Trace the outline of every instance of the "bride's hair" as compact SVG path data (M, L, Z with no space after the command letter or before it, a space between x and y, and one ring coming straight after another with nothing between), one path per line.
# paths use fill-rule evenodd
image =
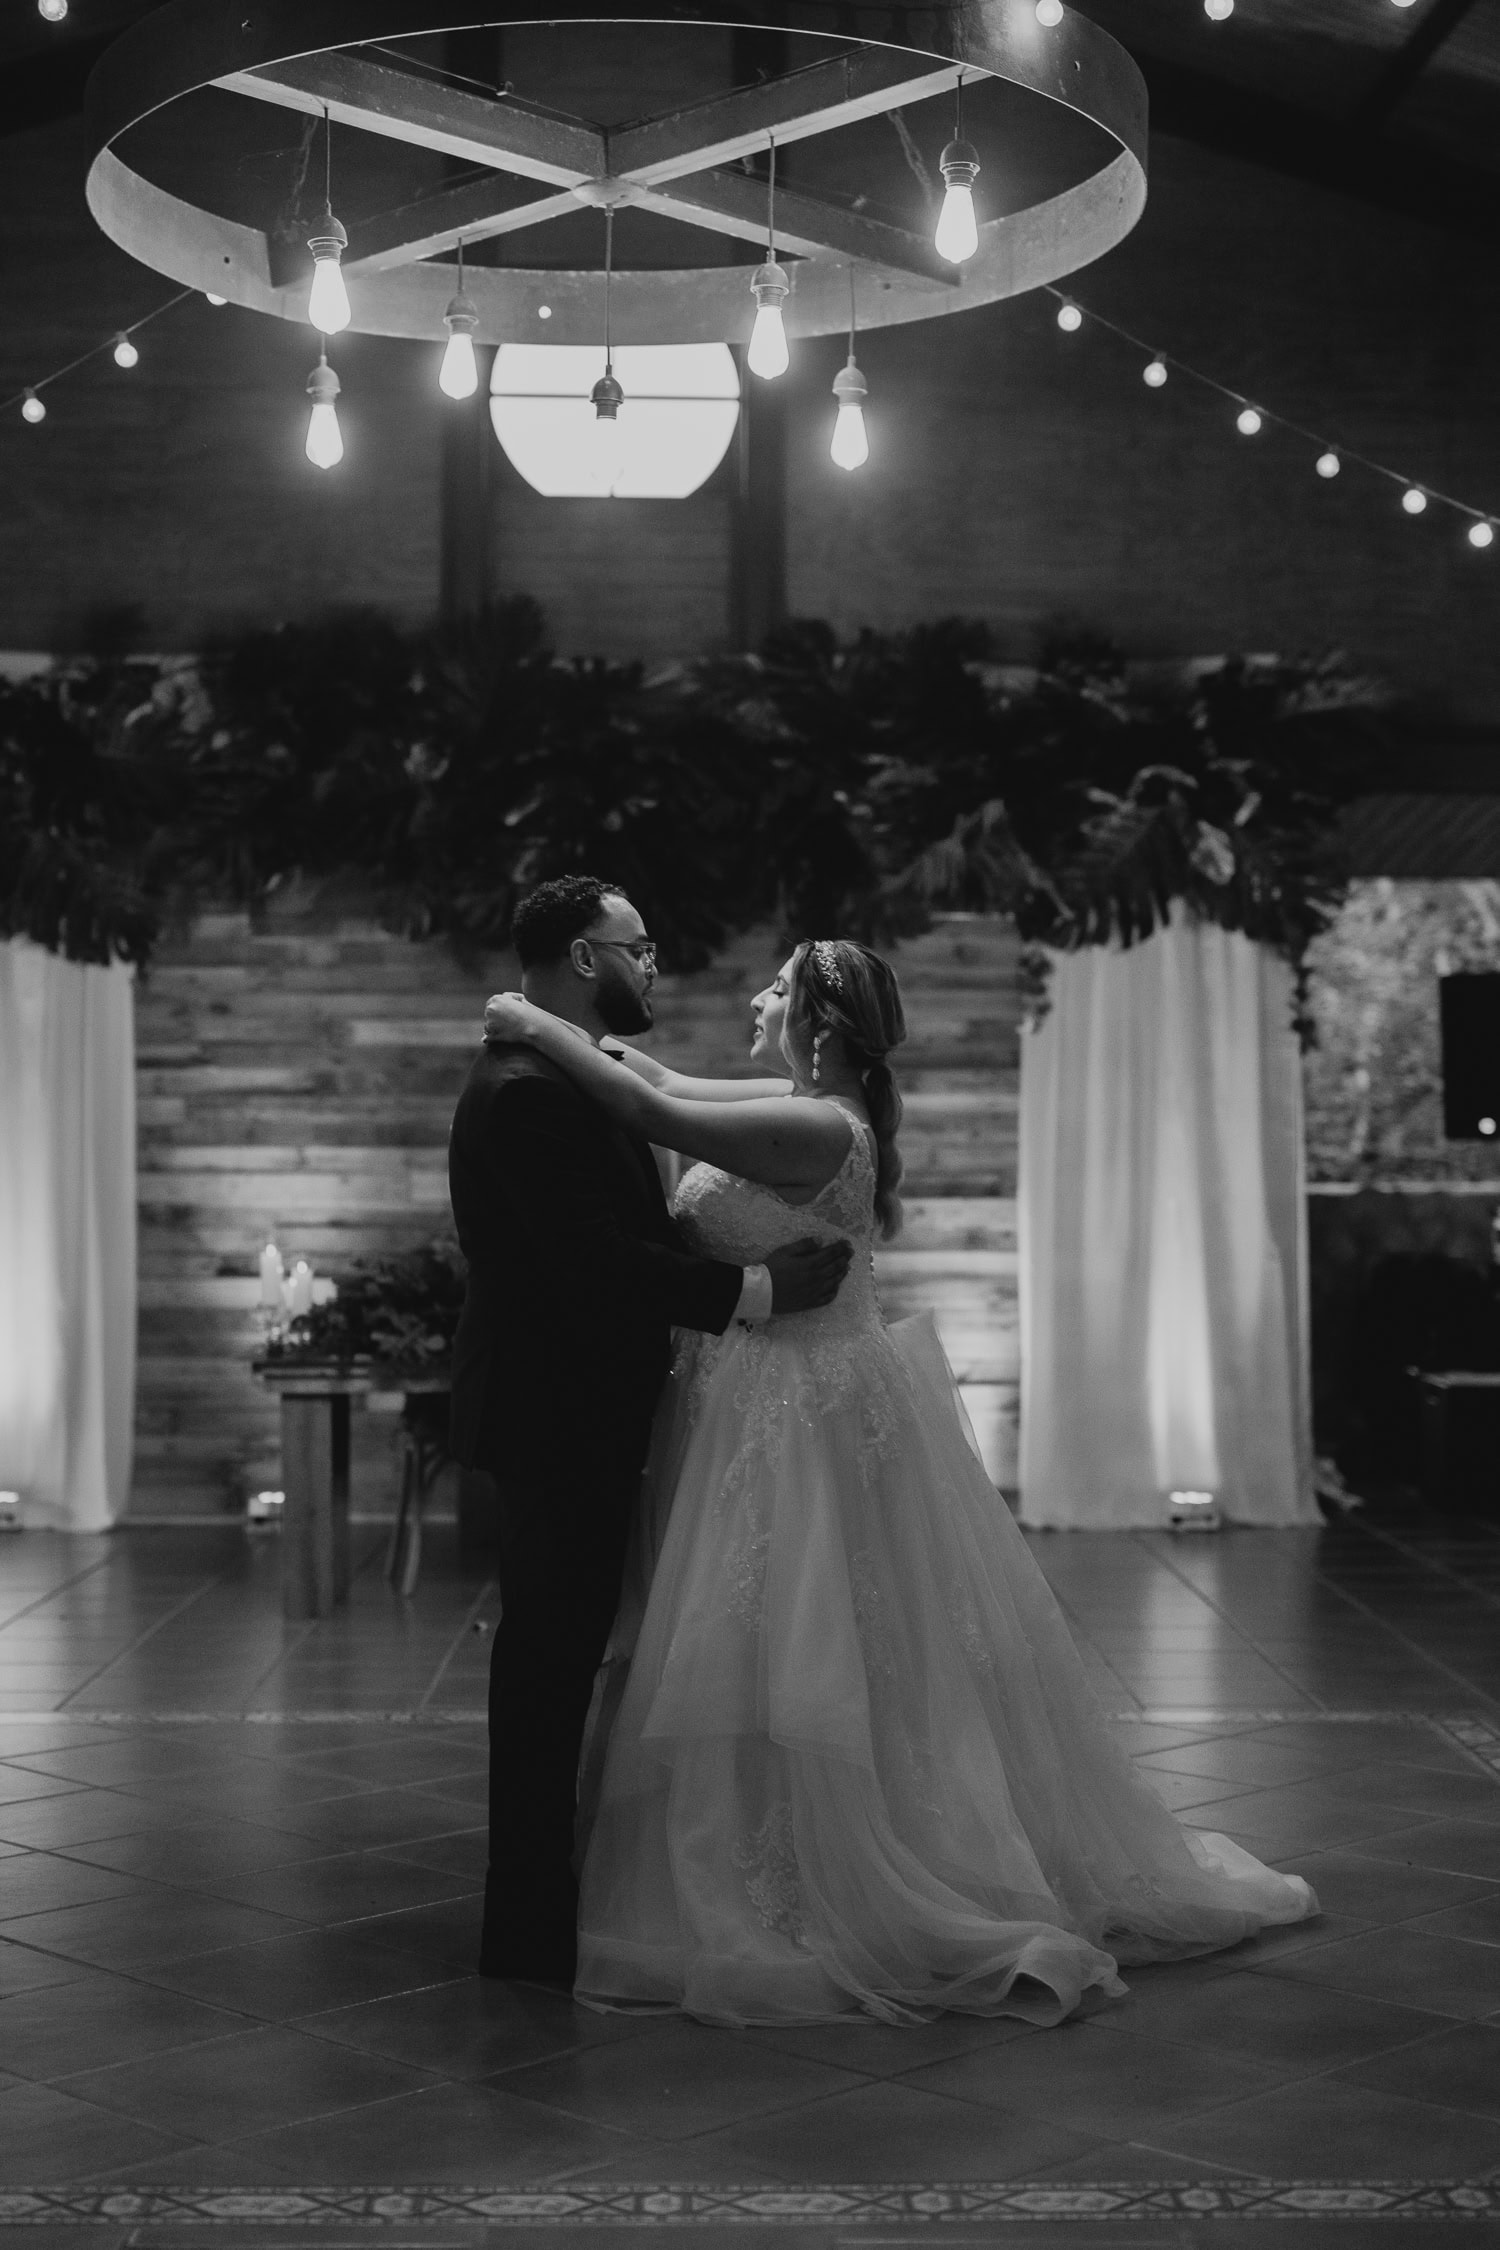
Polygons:
M845 940L819 940L800 943L791 960L786 1032L802 1050L822 1031L841 1038L846 1056L861 1078L866 1107L877 1142L876 1210L884 1240L893 1238L901 1227L901 1206L898 1191L903 1169L897 1141L903 1106L886 1057L907 1035L896 973L881 956L861 944Z

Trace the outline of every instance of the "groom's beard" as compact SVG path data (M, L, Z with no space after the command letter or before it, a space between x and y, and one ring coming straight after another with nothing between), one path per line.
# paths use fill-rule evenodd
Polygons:
M607 1032L620 1036L627 1036L652 1029L654 1012L649 992L638 993L623 983L603 985L595 1002L596 1013Z

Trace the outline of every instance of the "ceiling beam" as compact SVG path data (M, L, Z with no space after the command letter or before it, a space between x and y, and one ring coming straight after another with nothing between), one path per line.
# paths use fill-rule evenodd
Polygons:
M1500 174L1453 162L1427 146L1390 140L1356 124L1345 124L1137 50L1134 56L1148 84L1153 133L1181 138L1220 154L1234 156L1459 235L1492 242L1500 240Z
M513 185L507 176L493 173L434 193L404 206L349 225L350 242L341 262L346 272L381 272L455 249L461 238L466 246L511 234L580 209L579 201L568 189L538 198Z
M556 117L509 98L494 99L372 59L356 49L331 49L251 70L231 73L215 81L221 89L319 117L326 110L334 122L564 188L606 170L604 136L598 129L577 120Z
M1351 122L1370 130L1387 119L1473 6L1475 0L1434 0L1395 54L1390 58L1353 110Z
M937 63L918 68L920 58L900 49L869 46L609 133L609 169L648 187L764 152L773 133L779 147L952 90L959 73L953 66ZM970 69L970 78L988 74Z

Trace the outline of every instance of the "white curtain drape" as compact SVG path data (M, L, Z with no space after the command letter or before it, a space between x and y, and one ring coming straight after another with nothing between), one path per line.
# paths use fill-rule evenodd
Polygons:
M129 969L74 965L25 940L0 941L0 1488L20 1491L25 1525L92 1532L110 1526L126 1503L131 1471L136 1345L136 1216L133 991Z
M1319 1521L1312 1493L1301 1084L1287 966L1261 945L1177 913L1169 927L1131 949L1088 947L1054 960L1050 1012L1022 1041L1019 1210L1022 1338L1021 1520L1028 1525L1086 1529L1161 1528L1172 1490L1215 1493L1222 1517L1241 1524L1294 1525Z

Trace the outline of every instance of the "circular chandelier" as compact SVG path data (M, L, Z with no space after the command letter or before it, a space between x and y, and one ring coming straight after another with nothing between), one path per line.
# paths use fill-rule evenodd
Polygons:
M553 0L544 13L520 0L469 15L400 0L171 0L123 34L96 66L87 94L88 202L103 231L135 258L186 285L268 315L371 335L498 344L545 335L548 344L599 344L605 288L616 345L743 341L758 308L791 339L842 333L850 324L850 275L859 270L861 329L922 320L1005 299L1077 271L1121 241L1145 200L1146 101L1143 80L1125 51L1083 16L1021 0L972 0L933 8L736 0L674 12ZM583 45L591 25L665 27L674 39L730 29L787 33L796 40L798 67L623 126L607 126L433 70L415 52L437 34L544 25ZM1005 150L977 150L959 129L943 153L949 203L937 240L863 208L864 195L782 184L769 226L765 185L746 165L875 117L936 97L973 98L992 80L1027 110L1030 143L1067 145L1038 199L969 217L979 165L1004 184ZM365 218L335 215L332 177L321 217L294 240L273 223L246 223L231 136L171 135L173 107L207 91L303 114L327 153L333 126L461 164L470 175ZM583 205L608 214L634 209L770 251L748 284L746 265L552 268L474 263L475 246L544 226Z

